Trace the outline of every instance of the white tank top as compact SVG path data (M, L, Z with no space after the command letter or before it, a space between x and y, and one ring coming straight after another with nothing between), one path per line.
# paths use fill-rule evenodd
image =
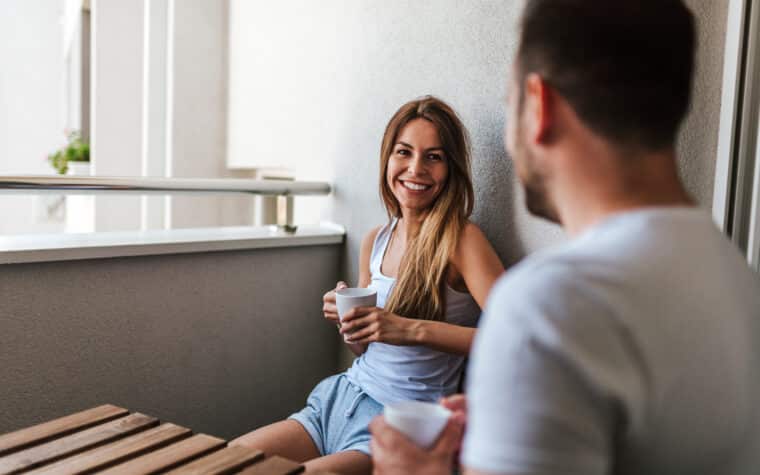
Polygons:
M370 396L383 405L406 400L435 401L456 391L465 360L463 356L437 351L425 346L398 346L382 343L370 343L366 352L357 358L346 374L353 383L359 386ZM391 234L397 223L395 217L391 222L382 227L375 238L370 259L371 282L369 286L377 291L377 306L383 308L396 280L381 274L381 265ZM457 291L447 285L445 321L456 325L476 327L481 310L470 294Z

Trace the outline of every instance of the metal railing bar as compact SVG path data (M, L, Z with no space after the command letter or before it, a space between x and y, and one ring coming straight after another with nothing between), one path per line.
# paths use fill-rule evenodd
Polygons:
M43 192L52 191L68 193L185 193L242 193L258 195L279 196L310 195L328 195L332 188L327 182L321 182L224 178L211 179L205 178L170 178L148 177L96 177L40 176L0 176L0 193L11 192Z

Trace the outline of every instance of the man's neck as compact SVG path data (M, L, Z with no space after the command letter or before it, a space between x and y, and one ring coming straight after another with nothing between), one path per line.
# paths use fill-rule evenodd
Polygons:
M684 188L678 176L674 151L669 151L625 156L596 150L596 153L576 154L574 158L564 157L567 168L555 185L552 196L562 224L566 231L571 235L577 235L613 214L644 208L680 206L693 206L694 202Z

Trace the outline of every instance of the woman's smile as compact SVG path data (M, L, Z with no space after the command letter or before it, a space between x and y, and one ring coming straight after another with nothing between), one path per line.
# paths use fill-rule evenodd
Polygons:
M402 185L409 190L416 192L423 192L429 190L433 185L412 181L404 180L398 180Z

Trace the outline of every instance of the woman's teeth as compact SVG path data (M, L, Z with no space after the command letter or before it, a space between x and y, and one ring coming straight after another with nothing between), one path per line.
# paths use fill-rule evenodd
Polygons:
M403 186L411 190L416 191L423 191L431 187L430 185L424 185L403 181L402 182Z

